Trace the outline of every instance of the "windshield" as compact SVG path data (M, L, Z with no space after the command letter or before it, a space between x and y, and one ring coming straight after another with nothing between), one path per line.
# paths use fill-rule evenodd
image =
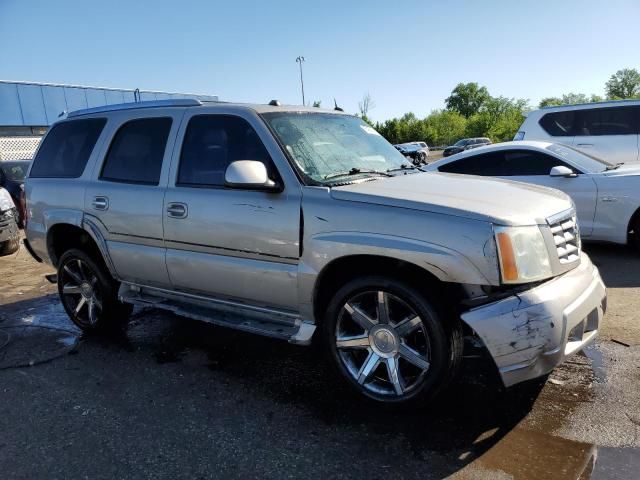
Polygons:
M464 146L470 141L467 139L462 139L455 143L454 146Z
M342 176L369 175L390 170L398 169L407 164L405 157L372 128L359 118L340 114L279 112L262 114L263 116L300 171L317 183L330 183Z
M589 173L593 173L602 172L613 165L599 158L586 154L583 152L567 146L558 144L551 144L546 147L547 150L567 160Z
M0 167L5 175L10 181L15 182L23 182L27 172L28 168L28 162L18 164L18 163L3 162L4 164L0 165Z

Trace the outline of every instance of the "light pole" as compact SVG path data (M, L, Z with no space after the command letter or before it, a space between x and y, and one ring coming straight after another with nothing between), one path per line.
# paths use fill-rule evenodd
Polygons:
M301 90L302 92L302 101L303 107L305 104L304 85L303 80L302 63L306 61L305 60L304 56L299 56L296 58L296 62L299 63L300 71Z

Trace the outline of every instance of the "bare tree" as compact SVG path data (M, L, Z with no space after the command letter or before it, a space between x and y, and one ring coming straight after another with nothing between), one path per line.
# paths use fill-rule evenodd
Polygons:
M370 94L368 92L363 96L362 101L358 102L358 107L361 117L367 118L369 111L375 108L375 103Z

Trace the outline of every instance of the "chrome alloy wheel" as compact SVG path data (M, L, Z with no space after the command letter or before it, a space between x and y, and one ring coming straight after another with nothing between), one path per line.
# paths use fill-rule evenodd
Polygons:
M62 274L58 280L62 284L60 289L62 300L74 317L74 321L83 327L91 327L95 325L102 310L102 304L101 295L98 286L98 278L88 265L78 258L72 258L69 262L64 265L61 271Z
M344 366L354 380L367 391L375 395L398 397L406 396L422 383L430 367L430 352L429 337L422 320L412 307L395 295L384 291L366 291L349 298L340 311L336 324L335 339L338 355Z

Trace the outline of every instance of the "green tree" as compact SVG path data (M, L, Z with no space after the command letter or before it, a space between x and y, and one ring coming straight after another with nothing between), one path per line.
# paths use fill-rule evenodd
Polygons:
M462 138L465 134L467 123L467 119L456 111L445 110L441 111L435 110L423 120L424 128L424 140L431 146L444 146L449 145Z
M623 69L618 71L610 77L606 84L606 90L608 98L613 99L624 99L640 97L640 73L635 69Z
M578 93L569 93L563 95L560 97L547 97L542 99L539 104L539 108L551 106L564 105L571 105L585 103L597 102L602 101L602 97L595 94L588 96L584 94Z
M488 137L497 142L511 140L524 120L524 113L528 108L528 101L521 99L511 99L503 97L495 97L488 100L480 111L468 119L466 131L466 136L471 137Z
M451 94L445 101L447 109L457 112L467 118L478 112L485 102L491 98L486 87L481 87L474 81L469 83L460 83L452 90Z
M545 107L562 105L562 99L558 97L546 97L542 99L541 100L539 104L539 108L543 108Z

